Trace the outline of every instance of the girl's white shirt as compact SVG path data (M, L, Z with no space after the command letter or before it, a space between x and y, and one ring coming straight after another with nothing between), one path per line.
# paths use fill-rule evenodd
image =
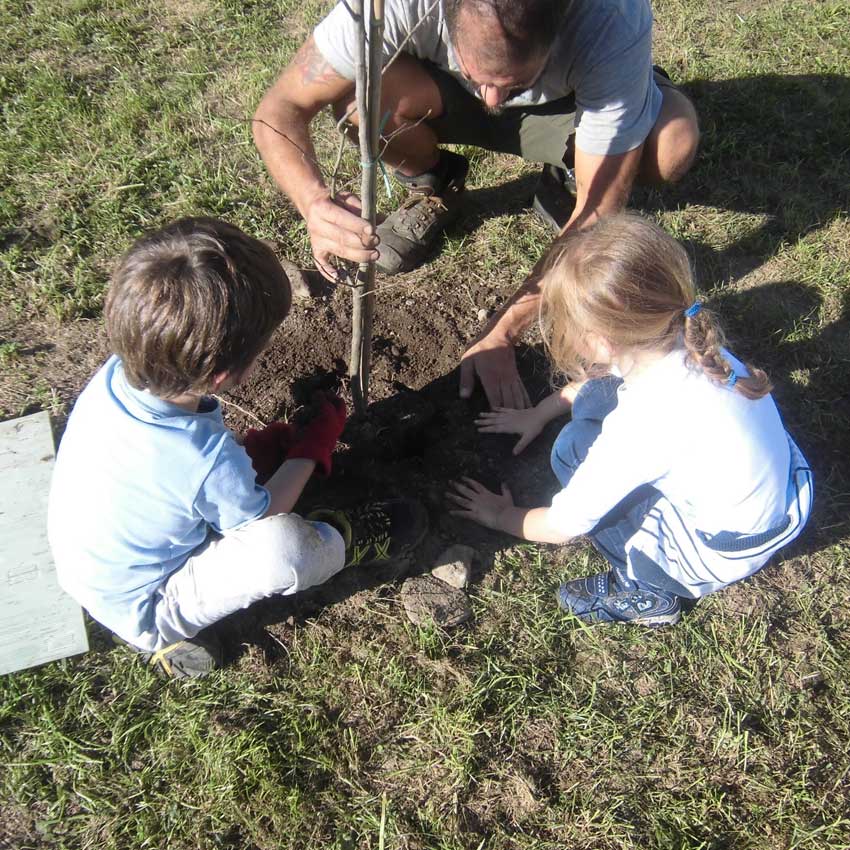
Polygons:
M546 520L553 528L572 537L589 532L607 512L641 484L652 484L679 510L686 525L713 535L719 532L759 533L776 525L786 515L790 457L788 437L772 396L751 401L726 384L718 384L685 362L685 349L676 349L618 388L618 406L605 417L600 433L566 487L554 497ZM738 376L747 376L746 367L728 352L723 351Z

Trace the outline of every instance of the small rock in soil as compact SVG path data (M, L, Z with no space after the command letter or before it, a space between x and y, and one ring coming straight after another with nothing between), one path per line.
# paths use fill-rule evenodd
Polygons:
M483 323L487 319L488 315L488 311L482 308L483 309L479 309L477 315L478 321Z
M449 628L467 621L472 615L471 607L465 593L430 575L423 575L407 579L401 587L401 600L409 620L416 625L424 625L430 622L442 628Z
M437 559L435 567L431 571L432 575L455 588L463 589L468 585L470 578L472 565L475 558L475 550L468 546L460 544L455 544L443 551Z
M305 275L300 268L291 262L285 259L279 259L289 281L294 300L304 300L312 298L312 294Z

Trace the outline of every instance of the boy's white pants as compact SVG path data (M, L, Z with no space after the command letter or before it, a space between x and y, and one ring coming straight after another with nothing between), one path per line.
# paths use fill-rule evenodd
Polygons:
M326 523L308 521L294 514L280 514L252 522L238 530L221 535L212 535L157 591L155 597L155 623L160 636L155 650L198 633L228 615L261 599L274 595L289 595L327 581L345 566L345 545L338 531Z

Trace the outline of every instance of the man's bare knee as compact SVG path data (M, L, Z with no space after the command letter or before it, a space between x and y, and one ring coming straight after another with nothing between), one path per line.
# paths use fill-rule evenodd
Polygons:
M677 182L689 171L693 164L698 150L700 135L696 110L691 102L686 96L676 89L664 88L665 98L661 113L645 145L640 178L642 182L652 184Z

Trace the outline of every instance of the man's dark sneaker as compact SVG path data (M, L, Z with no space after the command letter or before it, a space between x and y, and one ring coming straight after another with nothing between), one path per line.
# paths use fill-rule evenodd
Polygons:
M678 596L661 590L651 590L634 587L626 588L620 586L611 571L564 583L557 591L557 599L560 607L589 623L608 622L629 623L655 627L676 624L681 616L681 603Z
M367 567L386 564L406 557L423 539L428 529L428 513L421 503L412 499L395 499L366 504L346 509L330 509L320 508L307 515L309 520L326 522L338 529L346 543L346 566Z
M116 635L112 635L114 642L128 647L140 656L160 674L166 677L178 679L191 678L201 678L223 665L223 655L221 645L215 637L207 631L204 635L185 639L168 645L159 650L152 652L143 650L124 641Z
M409 197L376 228L380 241L377 269L385 274L392 275L413 269L424 261L441 233L457 218L461 204L469 163L466 157L449 151L441 151L439 161L434 170L409 178L396 173L397 179L410 190Z
M573 211L575 204L576 186L574 169L544 164L536 185L532 206L534 211L557 233L563 228Z

